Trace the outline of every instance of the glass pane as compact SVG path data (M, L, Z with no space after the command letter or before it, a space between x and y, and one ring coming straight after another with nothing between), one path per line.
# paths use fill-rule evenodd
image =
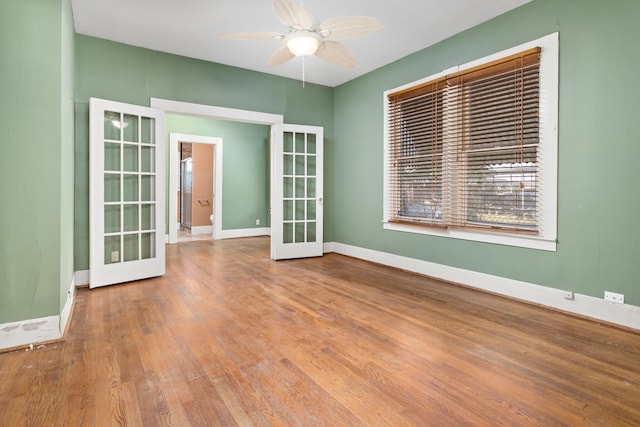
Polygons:
M316 135L312 133L308 134L307 135L307 153L310 154L316 154Z
M121 215L120 205L104 205L104 233L115 233L121 231L120 223Z
M124 175L124 194L123 201L138 201L138 176L134 175Z
M305 134L303 133L296 133L295 136L295 152L298 153L305 153Z
M283 243L287 244L288 243L293 243L293 223L284 223L283 226Z
M154 119L145 117L141 117L141 142L145 144L149 144L153 143L154 127Z
M293 151L293 134L290 132L285 132L283 136L283 148L285 153L292 153Z
M283 203L283 219L286 221L290 221L294 219L293 214L294 216L294 202L291 200L284 200Z
M299 176L303 176L306 174L305 165L306 156L302 155L296 155L295 158L295 175Z
M316 242L316 223L314 222L308 222L307 225L307 242Z
M316 176L316 156L307 156L307 176Z
M316 220L316 200L307 200L307 220Z
M120 171L120 144L117 144L105 142L104 149L104 167L105 171Z
M134 261L139 259L138 254L138 234L133 234L129 235L124 235L124 255L123 259L125 262L130 261Z
M139 178L141 178L141 190L140 201L155 201L155 176L151 175L143 175Z
M316 196L316 179L314 178L307 178L307 193L306 197L309 198L315 198Z
M120 174L104 174L104 202L118 202L121 200L120 193Z
M286 175L293 175L294 173L294 156L292 155L284 155L283 160L283 174Z
M123 140L129 142L138 142L138 116L125 114L123 118L123 130L124 136Z
M104 240L104 263L107 264L117 263L120 262L120 246L121 236L106 236Z
M305 210L306 202L303 200L296 200L295 203L295 220L305 220Z
M124 221L123 227L125 232L130 231L138 231L138 205L124 205Z
M283 180L283 196L286 198L292 198L294 194L293 190L293 186L294 180L295 179L286 177Z
M141 254L140 258L143 259L155 258L155 233L142 233L140 237L141 241Z
M120 134L121 125L120 118L120 113L108 111L105 111L104 120L104 136L105 140L114 140L121 141Z
M303 222L296 222L295 225L295 243L301 243L305 242L305 223Z
M143 204L140 206L141 216L141 224L140 226L141 230L151 230L155 229L155 205L151 204Z
M138 145L130 145L126 144L128 145L124 145L123 168L124 171L134 172L138 171Z
M305 178L295 178L295 197L298 198L304 198L305 196Z
M155 172L155 147L141 146L140 148L141 160L140 171L145 172Z

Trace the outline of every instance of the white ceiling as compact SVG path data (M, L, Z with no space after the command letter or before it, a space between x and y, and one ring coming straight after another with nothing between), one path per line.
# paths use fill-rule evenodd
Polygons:
M228 32L261 31L287 32L274 15L271 0L72 0L75 28L78 33L151 49L301 80L303 76L302 58L296 58L282 65L270 68L266 63L272 53L283 45L281 40L252 41L224 40L218 34ZM334 87L431 45L526 3L532 0L297 0L305 7L318 23L334 16L372 16L383 20L384 28L376 33L342 42L352 51L358 61L354 68L344 68L324 62L315 57L306 58L305 81Z

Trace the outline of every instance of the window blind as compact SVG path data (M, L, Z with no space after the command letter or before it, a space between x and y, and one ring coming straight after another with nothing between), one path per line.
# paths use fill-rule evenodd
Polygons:
M388 204L390 211L385 214L389 220L430 226L493 229L519 232L536 233L538 224L538 169L539 121L539 78L540 48L535 48L511 56L403 90L388 95L389 141L389 175Z

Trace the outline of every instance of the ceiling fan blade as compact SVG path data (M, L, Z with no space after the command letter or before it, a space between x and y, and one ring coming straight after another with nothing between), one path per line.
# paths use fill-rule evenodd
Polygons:
M326 41L321 44L316 53L316 56L325 61L333 64L345 67L351 67L355 66L356 62L355 58L348 48L338 42Z
M377 18L361 16L343 16L329 19L320 24L319 29L319 34L327 40L343 40L372 33L378 31L383 28L383 24L381 20Z
M279 49L272 55L268 61L268 66L274 66L282 64L288 61L294 57L287 47L284 47Z
M293 0L273 0L273 6L274 12L277 18L286 26L298 30L307 30L312 28L313 24L313 20L307 11Z
M259 40L280 39L284 38L284 35L274 32L239 32L235 33L223 33L219 36L224 39L243 40Z

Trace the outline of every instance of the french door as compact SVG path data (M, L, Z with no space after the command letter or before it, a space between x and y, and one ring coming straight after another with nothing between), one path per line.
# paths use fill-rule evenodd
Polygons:
M272 206L271 227L271 258L275 260L308 257L322 256L323 252L323 127L282 124L275 124L272 128L272 169L271 202Z
M164 236L165 232L164 203L165 171L164 112L145 107L92 98L90 104L90 288L163 275L165 271Z

